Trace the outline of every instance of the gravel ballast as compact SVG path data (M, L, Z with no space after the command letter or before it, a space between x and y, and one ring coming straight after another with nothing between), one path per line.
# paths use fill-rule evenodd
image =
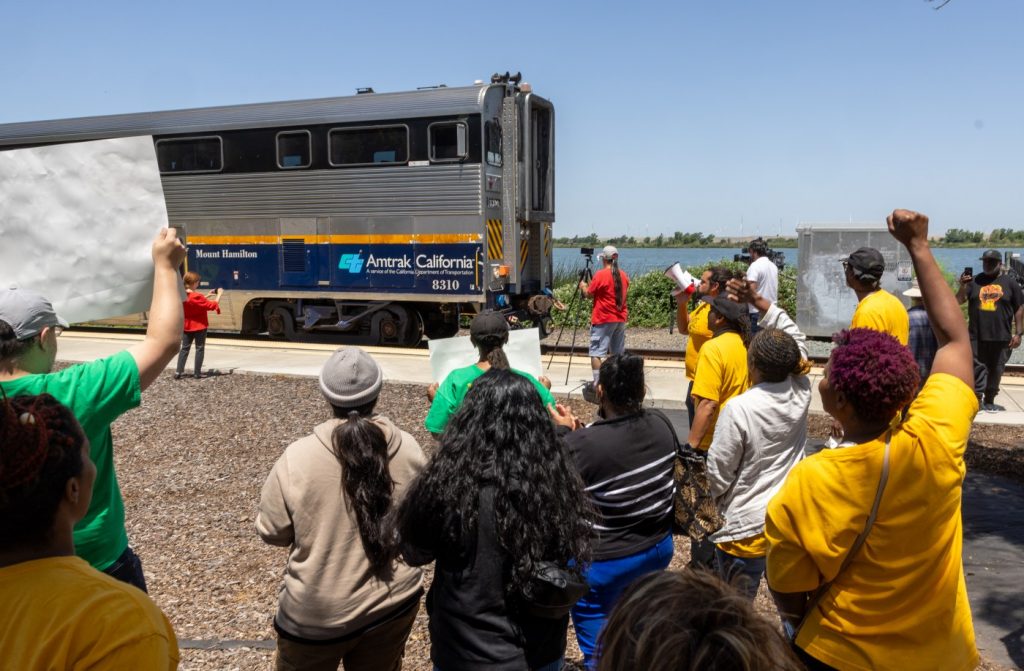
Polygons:
M287 551L265 545L256 535L254 523L261 487L272 466L287 445L330 416L315 379L243 374L175 381L166 373L143 395L143 406L123 416L113 427L118 476L125 499L129 540L143 562L152 598L169 617L184 648L181 652L182 669L272 669L273 650L252 648L274 640L272 622ZM435 443L422 426L428 408L423 385L385 383L377 409L415 436L429 455ZM975 467L1009 469L999 472L1024 481L1024 454L1021 427L982 427L968 454L990 454ZM405 668L417 671L431 669L425 607L421 609L408 645ZM688 559L688 542L677 539L673 567L682 567ZM580 655L570 630L567 669L579 669ZM569 402L581 419L590 420L594 408L577 398ZM763 588L756 606L774 618L774 609ZM812 432L823 433L823 421L812 424ZM220 646L228 649L191 649Z

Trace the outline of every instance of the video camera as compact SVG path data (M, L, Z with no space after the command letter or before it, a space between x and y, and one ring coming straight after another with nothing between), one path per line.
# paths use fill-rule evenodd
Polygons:
M780 271L784 269L785 265L785 255L783 252L771 249L763 238L756 238L750 242L747 248L743 249L740 254L735 254L733 258L734 262L745 263L749 264L753 261L749 250L754 249L760 254L767 257L770 261L774 263Z

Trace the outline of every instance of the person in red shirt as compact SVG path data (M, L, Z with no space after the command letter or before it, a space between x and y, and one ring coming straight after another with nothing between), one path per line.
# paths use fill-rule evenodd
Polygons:
M586 384L583 390L584 399L596 404L596 386L602 361L611 354L622 354L625 350L625 324L629 313L626 305L629 282L629 278L618 266L618 252L614 246L607 245L598 256L604 266L595 273L589 283L584 280L580 282L579 287L583 294L593 299L592 324L589 354L591 358L593 381Z
M201 279L199 274L194 272L186 272L183 279L188 299L183 302L184 316L184 329L174 379L181 379L193 341L196 349L194 365L194 377L200 380L208 326L208 311L220 312L219 302L223 292L220 287L207 296L197 291Z

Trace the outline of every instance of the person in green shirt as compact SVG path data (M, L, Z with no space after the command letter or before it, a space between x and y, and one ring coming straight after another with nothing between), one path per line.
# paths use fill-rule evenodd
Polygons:
M474 381L492 368L511 369L503 348L509 337L509 326L502 313L488 310L480 313L471 321L470 332L471 343L478 349L479 361L472 365L454 370L439 384L435 383L428 388L428 397L431 401L431 406L425 421L426 428L437 437L443 432L451 416L455 414ZM549 390L550 382L544 377L539 381L528 373L512 369L516 373L523 376L533 383L545 407L554 409L557 403Z
M185 250L173 229L163 229L153 244L154 286L146 335L142 343L109 357L52 372L57 355L57 338L68 323L58 316L49 300L31 290L14 288L0 290L0 390L7 396L50 394L71 410L82 427L91 445L91 459L97 468L91 503L85 515L75 526L73 535L76 554L95 568L145 591L145 582L140 561L128 544L122 499L115 473L110 425L117 417L140 404L142 391L152 384L178 352L183 321L177 269L185 258Z

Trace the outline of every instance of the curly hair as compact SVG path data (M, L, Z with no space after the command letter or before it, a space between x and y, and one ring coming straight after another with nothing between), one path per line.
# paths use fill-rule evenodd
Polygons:
M37 396L5 397L0 408L0 536L13 545L31 545L44 542L50 533L68 480L81 474L84 464L81 451L86 437L72 413L48 393Z
M332 446L334 454L342 468L342 487L355 515L364 551L369 561L372 575L385 583L393 577L394 561L398 554L398 544L392 513L392 498L395 484L390 474L387 441L383 431L369 419L377 403L377 398L367 404L356 408L333 407L335 417L347 420L332 431Z
M641 410L645 394L644 360L641 356L630 353L625 353L620 355L612 355L603 362L600 368L599 381L612 405L626 412L635 413Z
M891 335L867 328L856 328L837 332L832 338L836 345L831 355L828 366L828 384L848 399L858 417L863 421L873 422L889 420L912 399L918 388L920 377L919 368L910 350Z
M751 367L759 370L765 382L780 382L792 375L803 375L810 371L810 362L803 358L794 338L780 329L767 328L761 330L752 338L748 348L748 355Z
M552 561L565 565L575 559L575 572L590 558L590 523L595 518L580 477L555 432L554 426L533 384L520 374L493 368L475 381L457 413L452 417L440 439L438 450L403 499L398 512L400 534L405 544L416 538L428 539L441 559L462 560L462 548L475 545L482 488L494 487L495 528L498 544L511 561L509 581L505 585L506 595L520 595L539 562Z
M776 628L765 618L756 612L749 601L709 571L654 572L633 582L619 598L601 634L598 671L624 671L638 669L649 671L797 671L803 669Z

